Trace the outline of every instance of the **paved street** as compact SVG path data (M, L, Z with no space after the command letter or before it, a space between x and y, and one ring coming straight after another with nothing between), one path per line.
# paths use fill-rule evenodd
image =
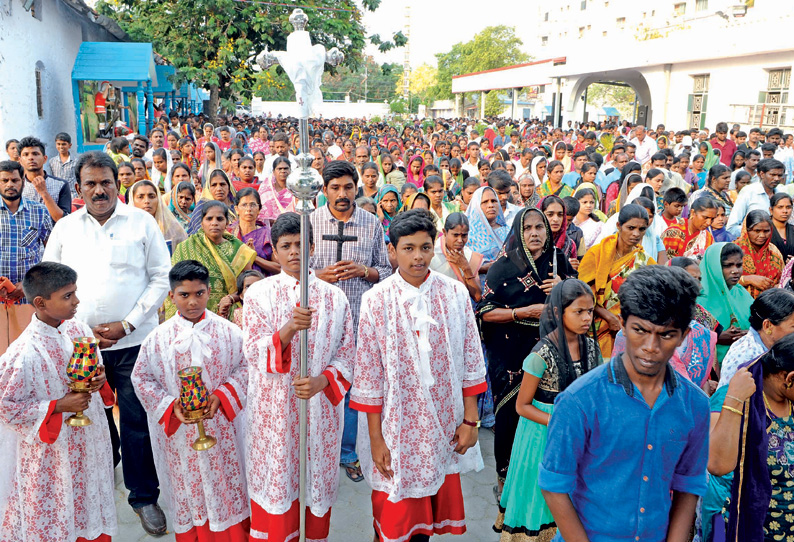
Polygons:
M493 434L488 429L480 429L480 442L486 468L478 473L468 473L462 477L468 531L465 535L457 537L452 536L434 537L433 540L439 540L461 542L492 542L499 539L491 528L497 512L492 490L495 480L493 449ZM333 509L329 542L369 542L372 538L372 520L369 488L365 482L354 483L341 473L341 485L338 499ZM126 502L127 493L121 478L120 466L117 470L117 506L119 525L119 533L113 542L141 542L146 541L171 542L175 540L173 533L159 538L150 537L142 530L139 520ZM167 515L168 510L163 506Z

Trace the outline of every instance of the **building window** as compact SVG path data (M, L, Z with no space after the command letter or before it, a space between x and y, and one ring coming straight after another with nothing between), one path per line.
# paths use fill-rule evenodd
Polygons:
M704 11L708 9L708 0L696 0L695 5L695 10L696 12L700 12Z
M43 105L43 73L44 67L41 62L37 62L35 72L36 96L36 103L38 118L42 120L44 116Z
M776 69L768 71L767 91L759 93L759 104L764 104L761 108L764 112L763 119L763 123L768 125L777 126L785 124L785 110L780 106L788 103L788 92L790 85L791 73L791 69Z
M674 16L683 16L686 12L686 4L685 2L681 2L674 5Z
M579 27L579 38L583 38L584 36L585 31L585 27Z
M602 37L607 37L607 31L603 31L602 33Z
M544 17L544 22L548 22L549 20L549 12L545 12Z
M541 39L541 45L544 46L548 45L548 36L542 36Z
M688 100L689 126L693 128L702 129L705 127L708 96L709 78L709 74L693 75L693 93L689 95Z
M42 0L31 0L28 10L32 17L40 21L42 20ZM29 6L25 6L26 8Z
M583 11L586 10L587 4L587 0L581 0L580 9L581 10Z
M609 0L605 0L604 5L605 9L607 7L609 7Z
M626 20L625 17L620 17L616 19L616 24L619 29L624 29L625 27Z

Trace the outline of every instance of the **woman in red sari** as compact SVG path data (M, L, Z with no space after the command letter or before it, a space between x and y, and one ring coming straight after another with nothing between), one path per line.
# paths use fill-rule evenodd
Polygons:
M709 230L712 220L716 219L718 203L709 196L701 196L693 202L688 219L684 219L681 223L672 223L660 236L665 247L668 259L679 257L685 257L694 258L698 260L702 259L706 249L714 243L713 237Z
M766 211L756 210L748 213L744 223L741 236L735 242L743 250L743 275L739 281L755 299L763 291L776 286L779 282L782 274L784 263L781 253L771 242L772 223L770 215Z

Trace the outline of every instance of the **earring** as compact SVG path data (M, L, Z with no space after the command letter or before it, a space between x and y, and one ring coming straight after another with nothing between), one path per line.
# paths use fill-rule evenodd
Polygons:
M769 335L773 334L772 333L772 331L770 330L766 330L766 334Z
M791 382L787 382L784 386L786 389L790 389L792 387L792 383Z

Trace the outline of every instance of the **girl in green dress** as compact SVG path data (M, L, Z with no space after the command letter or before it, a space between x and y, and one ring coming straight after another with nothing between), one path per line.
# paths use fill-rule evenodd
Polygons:
M541 317L540 341L523 362L524 373L515 409L521 416L515 438L505 485L499 507L500 511L494 529L501 534L500 542L549 542L556 532L556 526L537 483L540 463L545 449L548 425L556 396L577 378L601 363L601 356L596 342L587 335L593 323L594 299L591 289L579 279L567 279L554 286L546 302Z

